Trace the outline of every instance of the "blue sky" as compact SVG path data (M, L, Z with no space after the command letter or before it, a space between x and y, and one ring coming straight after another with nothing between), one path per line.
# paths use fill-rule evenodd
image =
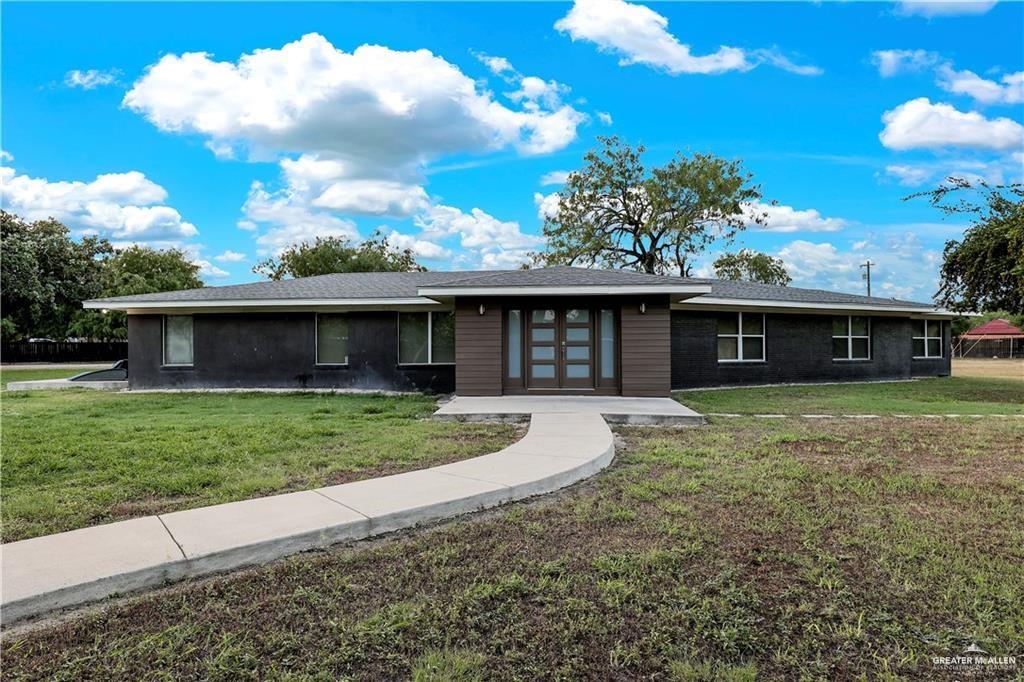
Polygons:
M57 216L79 233L102 233L116 242L182 247L201 265L207 284L253 281L252 265L293 241L331 234L364 237L381 228L432 269L513 267L541 245L537 237L560 171L572 171L599 135L615 134L648 147L649 164L664 162L677 151L704 151L742 160L771 201L769 228L747 229L736 243L782 257L798 285L861 292L858 263L876 261L873 293L928 300L935 291L942 244L962 234L963 224L945 220L924 202L900 200L954 172L1001 182L1020 180L1024 158L1024 3L628 3L621 0L583 0L571 3L63 4L2 4L3 207L29 217ZM696 263L695 274L709 274L709 262L727 246L715 245Z

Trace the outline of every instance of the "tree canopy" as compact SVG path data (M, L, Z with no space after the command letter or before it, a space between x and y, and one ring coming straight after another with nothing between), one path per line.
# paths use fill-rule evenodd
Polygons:
M546 250L533 256L537 264L594 265L628 268L650 273L691 275L692 257L717 240L728 241L749 222L763 223L766 216L750 214L749 205L761 198L760 187L750 184L752 177L738 161L728 161L709 154L678 155L663 166L648 169L641 160L646 147L628 145L615 137L600 137L602 146L585 154L583 169L572 172L559 196L557 211L545 219L543 233L547 240Z
M137 245L118 250L111 256L103 260L100 275L101 290L97 297L125 296L202 287L204 282L198 277L199 266L189 261L183 251L175 249L159 250ZM126 316L124 312L112 311L78 310L70 327L70 333L76 336L99 339L123 339L127 337Z
M942 304L955 311L1004 310L1017 315L1024 314L1024 184L990 186L985 182L973 182L960 178L951 177L938 189L911 195L906 198L926 197L931 204L947 215L968 215L973 221L961 240L948 240L944 249L940 288L936 295Z
M313 244L306 242L295 244L284 251L279 257L266 259L255 266L252 271L273 280L279 280L289 277L296 278L335 273L393 271L423 271L427 269L417 263L411 250L393 248L389 243L386 236L376 233L371 238L357 245L349 240L338 237L317 238Z
M733 253L725 253L715 260L713 264L717 277L730 280L740 280L787 286L792 280L786 269L782 260L750 249L742 249Z
M112 252L112 247L106 240L90 236L77 241L73 240L67 227L53 219L28 222L11 213L0 211L0 242L3 252L0 261L0 306L3 317L3 333L5 338L15 338L20 336L66 338L69 323L79 310L81 301L98 296L102 290L100 279L102 264L99 258Z

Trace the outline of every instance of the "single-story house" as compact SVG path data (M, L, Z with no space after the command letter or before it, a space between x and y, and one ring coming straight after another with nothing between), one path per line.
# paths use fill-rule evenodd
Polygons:
M929 304L746 282L660 276L623 271L551 266L543 269L478 272L416 272L350 273L91 300L84 307L128 312L129 388L226 387L360 388L455 393L460 395L557 394L664 396L672 389L721 385L892 379L950 374L950 313Z

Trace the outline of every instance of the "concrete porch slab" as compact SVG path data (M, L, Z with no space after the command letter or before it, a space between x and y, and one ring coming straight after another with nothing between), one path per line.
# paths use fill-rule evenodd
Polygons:
M440 406L433 416L439 419L457 421L483 421L524 418L530 415L577 413L597 413L610 423L641 425L669 425L692 426L704 424L703 416L670 398L603 396L568 396L547 395L543 396L458 396Z
M79 381L73 382L67 379L46 379L27 381L9 382L6 387L6 391L51 390L76 389L86 389L113 391L128 390L128 381Z

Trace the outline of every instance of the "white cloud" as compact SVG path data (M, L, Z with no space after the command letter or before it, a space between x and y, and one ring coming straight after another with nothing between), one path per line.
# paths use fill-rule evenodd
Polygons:
M977 15L986 13L996 4L996 0L899 0L896 4L895 13L902 16L922 16L927 18L964 15Z
M243 253L237 252L230 250L226 250L214 257L212 259L219 262L230 263L241 262L246 259L246 255Z
M681 42L668 31L668 19L646 6L629 3L622 0L576 0L568 14L555 23L556 29L569 35L573 41L582 40L596 44L600 50L619 54L621 65L640 64L664 70L673 75L684 73L715 74L731 71L749 71L764 62L803 75L818 75L822 70L809 66L798 66L775 49L747 51L736 47L722 46L710 54L698 56L692 54L690 46Z
M404 234L394 230L385 232L390 245L401 250L410 249L417 258L431 260L446 259L451 257L451 251L439 244L425 239L420 239L413 235Z
M534 202L538 210L537 214L539 219L543 221L547 219L557 217L560 204L560 195L556 192L545 195L539 192L534 194Z
M1002 75L1000 82L983 78L969 70L957 71L947 64L943 64L937 71L937 86L950 93L967 95L979 102L985 104L1016 104L1024 102L1024 72L1019 72Z
M563 170L554 170L556 171L551 171L541 176L540 183L543 186L565 184L571 171Z
M4 208L28 220L38 220L52 217L81 233L98 234L113 240L146 242L184 240L199 232L194 225L184 220L177 210L162 204L167 198L167 191L137 171L103 174L91 182L73 181L50 181L18 173L12 167L4 167L0 172L0 195Z
M64 79L64 83L66 87L88 90L103 86L112 85L117 83L120 73L117 69L105 71L95 69L81 70L76 69L66 72Z
M891 49L872 52L872 61L877 66L880 76L887 78L899 75L904 73L919 72L926 70L936 65L940 60L940 56L936 53L921 49L911 50Z
M897 150L922 148L963 147L1003 150L1018 148L1024 143L1024 126L1008 118L1002 117L990 119L974 111L964 113L947 104L931 102L926 98L918 98L906 102L883 114L885 126L879 137L885 147Z
M783 233L798 232L830 232L839 231L848 225L844 219L823 217L816 209L797 210L790 206L778 204L774 205L762 202L758 202L747 206L746 212L749 217L748 227L762 231ZM766 225L759 225L753 222L753 215L761 215L765 217Z
M613 123L613 119L611 114L607 112L599 111L595 113L598 119L603 125L607 126L611 126Z
M553 111L541 109L509 109L452 64L426 50L399 51L376 45L364 45L347 54L317 34L309 34L278 49L261 49L244 55L236 62L214 61L207 52L164 55L125 95L124 104L165 132L197 133L218 144L243 144L258 155L267 151L333 154L350 165L350 173L386 177L394 167L405 172L440 155L462 151L485 151L511 146L528 155L560 149L573 141L584 115L567 105Z
M207 260L203 259L193 259L192 262L200 267L199 274L205 278L210 278L221 279L230 276L229 272L214 265Z
M311 209L301 198L297 199L288 189L270 193L260 182L254 182L242 210L248 222L267 228L256 239L258 251L261 255L277 254L293 244L305 241L312 242L318 237L336 236L356 240L359 235L355 225L351 220L342 219L323 211Z
M458 208L444 205L433 205L422 214L414 217L414 224L422 230L417 238L439 243L447 238L456 238L466 253L460 258L465 266L490 269L516 266L528 260L530 251L539 247L544 241L537 236L523 233L517 221L502 221L476 207L467 213Z
M474 51L473 55L490 70L493 75L500 76L516 72L510 61L506 58L498 56L494 56L479 52Z
M775 255L781 258L794 281L794 285L860 294L867 293L860 265L870 258L872 262L872 295L922 301L930 301L938 285L938 269L942 259L939 250L926 248L913 230L891 235L878 245L867 239L853 242L848 251L828 242L816 243L804 240L796 240L780 248Z
M907 186L919 186L932 177L933 173L931 169L923 166L916 166L901 164L892 164L886 166L885 173L894 178L902 185Z
M7 162L14 162L14 156L5 150L0 150L0 162L6 161Z

